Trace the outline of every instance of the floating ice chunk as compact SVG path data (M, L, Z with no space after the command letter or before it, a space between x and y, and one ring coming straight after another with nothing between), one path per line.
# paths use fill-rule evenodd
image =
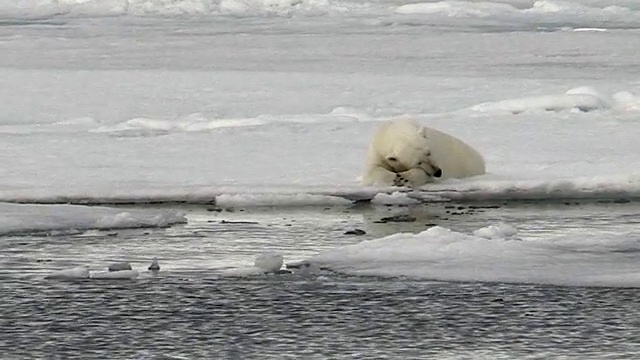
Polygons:
M160 267L156 258L153 258L151 265L148 268L149 271L156 272L160 270Z
M246 277L267 274L281 274L280 270L283 264L283 255L275 252L267 252L257 256L254 261L254 266L250 266L241 268L235 268L227 269L222 272L222 276L239 277Z
M122 270L120 271L97 272L93 272L89 275L92 279L109 280L130 280L135 279L139 276L139 272L136 270Z
M74 267L76 268L67 269L56 271L50 274L45 277L46 279L67 280L81 279L85 279L89 278L89 272L88 268L84 267Z
M249 266L251 267L226 269L222 273L223 276L234 277L244 277L255 276L260 275L266 273L263 269L253 266Z
M259 255L255 258L254 265L255 267L263 270L263 272L270 273L274 273L280 270L283 264L283 255L278 253L264 253Z
M108 269L110 272L123 271L128 270L132 270L132 269L131 265L127 262L116 262L108 265Z
M474 231L473 234L479 237L490 239L502 239L514 236L517 234L518 230L514 227L510 225L501 222L496 224L485 227Z

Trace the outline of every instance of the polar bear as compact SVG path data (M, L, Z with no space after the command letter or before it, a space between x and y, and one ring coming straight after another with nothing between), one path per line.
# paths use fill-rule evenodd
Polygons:
M434 129L422 126L410 119L398 119L387 122L378 129L371 142L367 158L366 170L362 180L363 185L385 185L417 187L439 179L468 177L485 173L485 163L483 157L473 148L459 139Z

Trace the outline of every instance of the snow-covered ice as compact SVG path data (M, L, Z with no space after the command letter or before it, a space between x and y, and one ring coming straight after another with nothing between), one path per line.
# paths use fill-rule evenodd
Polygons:
M90 277L90 273L88 267L77 267L73 268L54 271L50 273L46 276L47 279L58 280L68 280L87 279Z
M115 208L68 205L40 205L0 203L0 211L2 215L0 219L0 235L37 233L68 232L91 230L107 230L150 227L163 227L186 222L184 215L176 211L141 210L137 209L124 210Z
M405 277L415 279L452 281L474 281L539 283L565 285L615 286L640 286L640 269L637 264L637 258L631 254L640 250L640 233L635 231L620 233L585 231L567 235L550 236L546 239L533 239L513 237L514 229L504 224L499 224L476 230L474 234L467 234L440 227L433 227L418 234L401 233L323 252L305 261L316 266L351 275L391 277Z

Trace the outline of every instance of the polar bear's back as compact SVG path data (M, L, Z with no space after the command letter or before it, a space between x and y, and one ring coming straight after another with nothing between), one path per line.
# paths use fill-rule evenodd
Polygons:
M431 151L431 156L433 160L442 170L442 179L451 178L460 178L483 174L486 172L484 160L480 153L463 141L453 136L432 128L423 126L422 130Z

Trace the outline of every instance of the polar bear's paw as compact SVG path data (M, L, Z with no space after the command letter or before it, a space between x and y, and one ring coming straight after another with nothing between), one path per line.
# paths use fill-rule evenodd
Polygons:
M393 186L400 186L400 187L404 186L408 186L410 182L409 179L408 179L399 173L396 173L396 174L395 178L393 182Z
M414 168L403 172L397 173L393 181L393 186L404 186L417 187L425 184L430 181L430 178L424 170L420 168Z

